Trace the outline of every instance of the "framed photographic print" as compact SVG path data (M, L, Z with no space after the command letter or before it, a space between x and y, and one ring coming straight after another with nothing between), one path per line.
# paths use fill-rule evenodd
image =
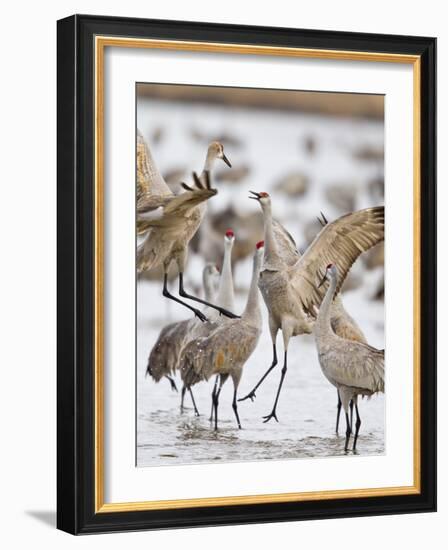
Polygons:
M436 508L436 323L435 38L429 38L75 15L58 21L58 527L72 534L432 511Z

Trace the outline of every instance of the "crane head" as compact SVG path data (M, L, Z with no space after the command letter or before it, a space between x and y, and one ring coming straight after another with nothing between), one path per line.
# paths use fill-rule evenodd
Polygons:
M208 148L208 155L213 158L218 158L224 161L225 163L228 167L232 167L232 166L229 160L226 156L224 152L224 148L222 144L218 141L214 141L212 142L211 142Z
M251 199L257 200L260 204L262 208L263 209L271 205L271 200L270 195L266 192L259 192L251 191L249 192L253 195L248 197Z
M233 242L235 237L234 233L232 229L227 229L225 233L225 240Z

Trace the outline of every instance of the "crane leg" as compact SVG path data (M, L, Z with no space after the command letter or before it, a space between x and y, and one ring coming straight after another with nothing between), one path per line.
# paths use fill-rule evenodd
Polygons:
M239 402L243 401L247 399L251 399L252 402L256 396L255 392L265 379L278 363L276 348L276 344L273 344L273 360L271 365L256 385L245 397L238 399Z
M166 272L164 276L163 291L163 296L180 304L187 308L191 311L203 322L207 321L206 316L199 310L195 308L184 302L170 293L168 289L167 280L168 276Z
M354 402L352 399L350 402L350 426L353 431L353 414Z
M235 387L234 392L232 404L232 407L234 411L239 429L241 429L241 425L238 412L237 405L237 390Z
M214 419L215 423L214 428L216 432L218 429L218 413L219 395L221 390L221 386L220 386L214 395L214 399L213 400L215 412L214 413Z
M200 416L200 414L197 408L191 387L188 388L192 402L194 409L194 411L196 416Z
M230 318L240 318L240 317L229 311L225 309L197 297L193 296L185 291L183 284L183 274L181 271L179 274L179 295L182 297L198 302L214 309L220 312L220 314L224 315Z
M214 396L217 390L218 385L219 375L217 375L215 379L214 387L213 388L211 397L212 399L212 403L210 416L209 421L212 422L213 422L214 410Z
M277 392L276 397L274 404L274 406L270 414L263 417L265 424L273 418L278 422L278 419L276 415L276 409L278 402L281 390L287 369L287 351L285 351L284 356L284 363L281 372L281 376L280 381Z
M184 398L186 390L186 388L185 384L184 384L181 391L181 397L180 412L183 413L184 411Z
M345 413L346 419L346 437L344 451L347 452L348 450L348 446L351 433L351 425L349 420L349 416L347 412Z
M336 434L338 434L339 425L340 415L342 404L339 393L338 389L337 391L338 402L337 405L337 409L336 428Z
M356 417L355 432L354 438L353 451L357 450L356 449L356 445L358 437L359 431L361 424L361 420L359 415L358 406L359 405L355 404Z
M173 378L167 375L166 374L166 378L169 380L171 387L172 390L178 392L178 390L175 382Z

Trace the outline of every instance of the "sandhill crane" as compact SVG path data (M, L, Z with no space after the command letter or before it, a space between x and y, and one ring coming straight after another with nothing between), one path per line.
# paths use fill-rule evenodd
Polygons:
M285 258L289 257L291 252L291 243L284 237L280 242L276 237L271 208L271 200L268 193L251 192L262 208L264 219L264 237L265 241L263 269L260 275L259 286L269 312L269 325L273 348L273 359L272 364L251 392L242 399L254 398L256 390L277 364L276 341L278 330L282 330L284 346L284 360L279 385L271 414L264 416L265 423L273 418L278 422L276 409L287 368L287 353L290 338L301 334L308 334L312 332L316 316L316 312L323 298L323 289L317 288L316 273L323 273L331 257L337 259L340 267L340 276L337 290L338 292L350 268L359 255L384 239L384 207L369 208L342 216L322 229L303 255L292 265Z
M222 263L221 275L219 279L219 285L216 297L214 301L218 306L225 308L229 310L234 310L235 306L234 288L231 259L233 247L235 242L235 236L232 229L227 229L224 236L224 253ZM216 311L206 311L210 321L203 323L196 323L192 328L184 342L184 347L189 342L197 338L207 336L220 324L226 320ZM183 384L181 395L181 411L183 400L187 386ZM218 384L218 376L217 374L214 386L213 393L215 392ZM210 421L212 421L213 415L213 399L212 402L212 409L210 415ZM199 414L195 405L195 414ZM192 396L191 386L188 390Z
M150 149L141 132L137 129L137 145L136 149L137 175L137 204L144 208L145 201L148 197L161 195L172 196L173 194L169 187L160 173L152 156ZM211 172L217 159L221 159L231 168L231 164L225 155L223 146L219 141L214 141L209 144L203 170L200 176L202 183L205 183L204 178L206 171Z
M196 318L171 323L162 329L156 342L150 352L146 372L157 383L164 377L168 379L173 390L178 391L175 382L172 377L177 369L180 353L189 335L198 323L202 325ZM208 264L204 267L203 274L203 281L206 300L211 301L216 298L219 276L219 272L215 265Z
M336 335L344 339L367 344L367 341L364 334L353 318L349 314L344 307L341 296L338 294L334 299L331 305L330 314L330 320L332 329ZM342 402L338 391L337 394L337 405L336 432L338 434L340 414ZM354 404L351 400L350 404L351 416L351 422L353 417L353 408Z
M216 304L230 311L234 311L235 307L235 300L232 267L232 252L235 241L234 233L232 229L227 229L224 238L224 252L222 264L222 271L219 283L219 289ZM204 333L200 336L206 336L205 331L207 330L209 334L215 327L215 325L221 323L224 319L215 311L210 317L214 321L214 325L204 326ZM216 393L218 385L219 375L217 375L215 381L212 396ZM212 403L210 417L210 421L213 421L214 404L212 398ZM182 391L185 391L185 384L184 386Z
M169 379L173 389L176 389L174 381L170 375L174 374L178 367L180 355L183 348L190 340L209 334L222 319L217 312L212 311L213 322L202 323L195 318L173 323L163 328L157 340L150 353L148 361L147 371L157 383L164 376ZM219 272L215 265L211 264L206 265L203 272L203 280L206 300L216 302L220 306L234 308L234 300L233 279L231 267L231 257L233 245L235 241L234 232L229 228L224 235L224 253L222 273L218 278ZM181 394L181 410L182 412L186 387L183 386ZM191 389L190 393L196 415L199 415ZM209 313L206 307L205 313Z
M330 320L332 329L336 335L344 339L368 344L364 334L353 318L349 314L345 309L340 293L334 299L331 305L330 314ZM339 427L340 414L342 403L338 390L337 392L337 404L336 433L338 433ZM328 224L328 220L322 212L320 212L322 219L317 218L322 227ZM351 425L353 418L353 409L354 403L350 400L350 419Z
M216 301L217 305L231 311L235 310L235 303L234 286L232 270L232 252L235 241L235 235L233 229L227 229L224 236L224 253L222 263L221 273ZM214 315L211 316L216 320L222 318L216 310Z
M137 203L137 232L141 234L148 233L137 249L137 269L139 273L162 265L164 272L163 295L168 298L188 308L202 321L207 320L203 313L169 292L168 287L168 272L170 264L174 261L177 265L179 273L179 295L219 310L221 314L231 317L236 317L233 313L192 295L184 291L183 276L186 260L188 244L196 232L204 215L207 200L218 192L210 186L209 173L216 159L220 158L230 166L230 163L224 153L222 145L214 141L208 149L203 171L200 176L194 175L195 188L182 184L187 192L176 196L171 192L159 172L153 160L147 145L139 133L137 141L137 193L139 197Z
M364 343L356 342L342 338L334 333L331 324L331 306L333 298L341 283L336 265L329 263L326 268L322 283L329 277L330 283L320 307L314 331L320 365L323 373L330 383L336 387L340 396L345 413L347 430L344 449L347 451L352 428L348 413L349 402L353 401L356 413L356 419L353 449L355 451L361 422L357 402L358 395L369 396L379 392L384 392L385 385L384 360L384 350L378 350Z
M239 429L241 426L237 406L237 390L241 378L243 367L255 349L261 332L262 319L259 300L258 283L259 273L262 261L264 242L258 242L254 258L252 278L246 306L241 318L228 320L221 324L208 336L191 341L183 350L181 358L181 375L185 385L189 388L193 385L203 380L207 380L215 374L220 376L219 387L213 391L213 397L215 430L218 426L218 405L221 388L230 375L233 380L234 389L232 405Z

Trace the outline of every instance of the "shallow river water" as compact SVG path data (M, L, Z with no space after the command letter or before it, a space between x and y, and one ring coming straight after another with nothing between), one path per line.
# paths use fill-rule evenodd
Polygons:
M345 421L343 417L339 436L335 435L336 391L321 373L313 336L302 336L291 339L288 368L278 408L279 424L272 420L265 425L261 417L271 412L280 376L281 363L258 390L256 400L239 403L239 412L243 429L238 431L231 405L233 388L229 379L220 395L218 433L209 424L212 382L195 385L193 390L201 416L196 419L187 394L186 403L189 408L180 414L180 395L172 391L167 379L155 384L145 373L148 355L162 327L169 322L188 318L189 311L161 296L161 282L142 281L137 288L137 466L313 457L343 456ZM191 140L191 129L200 124L202 131L214 136L228 132L242 140L244 147L225 148L233 164L248 163L250 172L239 185L217 184L219 192L208 207L215 212L231 204L242 215L259 211L258 205L248 199L248 189L269 191L273 198L274 214L290 231L303 252L305 226L322 210L331 221L341 214L328 199L325 190L334 183L346 182L356 190L355 210L383 202L370 194L369 182L381 176L382 162L362 161L352 153L361 147L383 148L383 122L314 116L278 111L265 111L197 105L148 100L138 105L138 126L148 137L158 126L166 129L164 141L153 146L153 153L162 172L173 168L173 150L176 163L184 163L187 168L201 166L205 146ZM370 344L380 349L384 348L384 306L382 301L371 299L383 275L382 267L367 270L360 258L352 268L361 282L358 289L344 294L345 307L360 325ZM361 429L358 445L358 455L377 455L385 452L384 443L385 400L383 395L360 401ZM266 309L263 302L263 332L256 350L245 366L238 394L242 397L249 392L271 363L271 344L268 330ZM294 201L276 190L275 183L290 170L298 170L311 178L307 194ZM237 312L243 311L251 270L251 258L238 263L234 277L239 290ZM203 260L190 251L186 275L186 288L191 289L200 287ZM317 146L315 155L307 155L299 146L308 135L314 136ZM279 332L278 356L283 357L282 340Z
M338 437L335 433L337 392L321 374L313 336L295 337L290 344L288 367L277 411L279 422L263 423L262 417L271 411L280 375L281 365L276 367L258 390L255 401L248 400L238 403L242 429L238 429L231 404L233 392L233 384L229 379L221 392L219 408L219 430L215 432L209 421L213 380L196 385L193 389L200 416L195 416L188 394L185 398L186 409L180 414L180 394L171 390L169 382L164 380L157 384L145 374L148 353L158 334L157 319L139 322L138 341L137 404L137 462L137 466L184 464L201 462L258 460L309 457L343 456L345 420L342 414ZM359 407L362 423L357 449L359 455L376 455L384 453L384 396L361 400ZM246 395L270 365L271 347L265 311L264 329L257 348L244 369L239 391L240 396ZM381 346L381 331L368 319L381 315L382 307L378 304L368 309L364 325L373 345ZM149 299L149 294L155 290L152 284L141 283L138 296ZM360 300L353 292L344 300L349 305ZM177 383L179 390L182 382L178 376ZM281 357L281 342L279 338L279 349Z

